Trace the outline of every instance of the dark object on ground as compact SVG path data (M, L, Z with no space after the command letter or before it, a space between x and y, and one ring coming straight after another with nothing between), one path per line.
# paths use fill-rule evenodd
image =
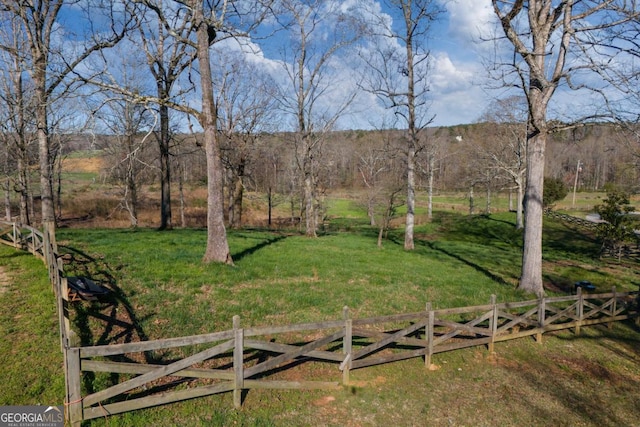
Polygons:
M90 279L85 277L68 277L67 282L69 294L69 301L75 301L82 300L89 301L93 301L110 293L109 289L99 285Z
M584 280L583 281L579 281L574 284L574 292L577 293L578 288L581 288L582 290L591 291L595 290L597 288L591 282Z

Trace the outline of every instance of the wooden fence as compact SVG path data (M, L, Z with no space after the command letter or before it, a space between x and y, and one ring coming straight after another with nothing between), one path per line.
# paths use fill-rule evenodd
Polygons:
M576 334L585 326L639 318L640 292L615 292L587 294L578 289L578 294L507 303L497 303L494 296L487 305L434 310L428 302L424 311L359 319L351 318L348 308L344 308L340 319L313 323L263 327L243 326L238 316L233 317L230 330L193 336L98 346L72 346L67 315L66 280L58 280L58 299L61 312L61 337L63 345L67 390L66 403L68 420L74 425L80 425L80 421L219 393L232 392L235 407L241 406L243 392L252 389L318 389L333 388L349 383L350 370L414 358L422 358L427 367L431 365L433 354L475 346L486 346L492 353L496 342L532 336L541 343L543 333L565 329L574 329ZM96 391L90 379L96 375L108 375L109 384ZM324 364L327 368L318 370L299 369L308 363ZM54 269L62 276L64 272L55 256L49 258L55 261ZM0 237L4 242L16 242L16 234L9 238ZM294 381L289 375L298 368Z

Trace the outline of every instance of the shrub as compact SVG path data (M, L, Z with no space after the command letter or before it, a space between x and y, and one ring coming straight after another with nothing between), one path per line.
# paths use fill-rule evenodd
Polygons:
M637 221L630 213L634 211L634 207L629 205L629 198L627 194L622 192L614 191L608 193L607 198L603 200L603 204L595 205L595 210L605 222L600 225L598 229L598 236L602 241L601 252L608 251L620 260L624 250L628 243L635 240L634 225Z
M563 181L557 178L544 178L543 197L543 205L546 209L552 207L555 202L564 199L568 193L568 190L566 186Z

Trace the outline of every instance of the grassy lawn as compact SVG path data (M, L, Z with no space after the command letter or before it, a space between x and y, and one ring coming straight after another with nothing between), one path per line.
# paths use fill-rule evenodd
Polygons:
M342 306L350 306L353 318L423 310L428 301L438 308L485 304L494 293L499 302L531 298L515 291L520 268L521 233L514 229L514 214L471 217L438 210L433 221L420 224L416 230L418 247L412 252L403 251L401 230L393 232L382 248L376 248L376 232L365 226L352 203L335 204L343 212L352 212L357 228L334 223L316 240L292 233L261 231L229 231L229 241L236 266L202 265L206 230L172 230L60 229L57 238L67 264L67 275L87 275L114 288L113 305L83 303L74 305L74 325L85 345L180 336L230 329L232 316L240 314L244 327L340 319ZM375 426L393 423L398 426L485 426L508 425L576 426L637 425L640 414L640 338L636 325L620 324L611 329L600 327L585 328L579 337L567 332L546 335L542 345L526 338L497 344L495 355L481 347L434 355L435 370L427 370L420 358L351 372L351 385L333 391L294 391L250 390L240 411L234 410L231 393L96 420L86 424L130 426L148 425L339 426ZM0 324L3 335L11 337L46 336L48 341L28 344L36 348L14 350L4 339L1 356L12 369L0 392L0 402L59 404L65 394L53 300L43 264L32 257L0 246L1 267L12 277L0 295L5 306ZM615 285L619 290L636 290L637 263L614 263L596 258L598 244L591 237L556 222L545 223L544 277L550 293L561 293L577 280L590 280L603 292ZM310 364L301 373L339 382L340 372L335 365ZM119 327L108 326L98 315L115 316L123 322ZM25 384L50 384L27 390ZM23 280L35 282L25 287L15 286ZM106 379L96 375L95 386Z
M0 391L0 405L61 405L65 394L63 363L54 297L44 263L27 252L16 251L4 245L0 245L0 364L2 368Z

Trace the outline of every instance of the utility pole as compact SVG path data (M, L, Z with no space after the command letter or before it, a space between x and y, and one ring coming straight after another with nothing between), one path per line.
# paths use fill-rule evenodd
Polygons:
M575 208L576 197L576 193L578 180L579 173L581 172L581 160L578 160L577 164L575 177L573 191L572 204L572 208Z

